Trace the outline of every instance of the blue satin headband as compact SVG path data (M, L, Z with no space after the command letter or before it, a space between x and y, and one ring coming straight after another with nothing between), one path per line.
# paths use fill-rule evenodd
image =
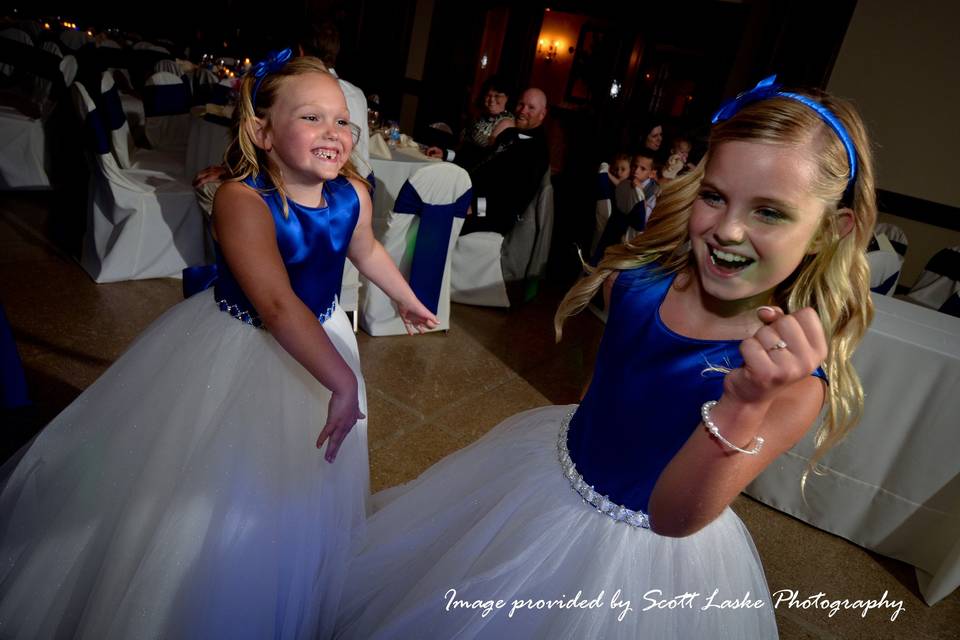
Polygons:
M256 95L263 80L270 73L274 73L280 70L292 56L292 51L289 47L280 51L273 51L268 54L266 59L255 64L252 68L250 72L253 76L257 78L251 96L251 103L254 109L256 108Z
M845 198L851 193L856 178L857 170L856 152L853 141L842 122L827 107L807 96L780 90L780 85L776 84L776 74L762 80L753 88L724 103L716 112L711 119L711 124L716 124L729 119L745 106L749 104L774 97L785 97L804 104L816 113L836 134L844 146L847 155L850 172Z

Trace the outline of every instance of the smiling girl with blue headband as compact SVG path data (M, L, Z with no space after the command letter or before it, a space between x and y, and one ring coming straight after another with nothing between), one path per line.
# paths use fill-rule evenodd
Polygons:
M234 178L219 188L212 208L218 266L215 286L188 298L158 319L111 368L42 432L3 479L0 507L0 634L4 638L327 638L331 635L353 540L361 534L366 514L369 477L366 432L366 401L355 336L338 299L345 257L396 301L410 332L436 326L436 317L419 302L372 231L370 193L347 164L356 137L339 84L316 57L291 59L288 51L272 55L243 80L229 163Z
M603 287L608 299L609 316L590 386L580 406L538 408L509 418L471 446L436 464L413 482L374 498L382 507L368 520L368 536L350 572L338 628L340 638L445 638L608 639L775 638L777 627L765 577L750 535L728 505L753 478L806 434L824 408L824 420L816 429L817 457L841 438L859 417L864 396L849 359L872 317L865 252L876 216L871 155L863 124L849 103L817 92L782 92L771 82L723 107L712 128L709 152L695 170L667 184L644 232L627 244L610 248L597 268L569 292L556 314L556 332Z

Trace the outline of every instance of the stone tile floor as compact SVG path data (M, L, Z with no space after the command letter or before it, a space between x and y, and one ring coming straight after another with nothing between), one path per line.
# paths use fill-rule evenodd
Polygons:
M553 341L552 316L563 290L547 287L535 301L515 311L453 305L451 330L445 335L372 338L361 332L358 338L369 403L371 485L374 491L410 480L442 457L476 440L501 420L521 410L548 404L574 403L587 383L603 325L589 313L572 319L560 344ZM0 300L6 309L26 371L33 407L5 414L0 456L7 457L95 380L154 318L181 299L180 281L167 279L95 285L75 261L55 245L49 194L0 194ZM885 590L890 600L903 600L905 609L892 623L887 612L840 611L833 616L823 609L776 609L782 639L823 639L960 638L960 591L930 608L921 600L912 567L874 554L833 535L818 530L742 495L732 506L750 530L764 564L771 590L790 589L798 591L802 599L823 591L830 600L878 598Z

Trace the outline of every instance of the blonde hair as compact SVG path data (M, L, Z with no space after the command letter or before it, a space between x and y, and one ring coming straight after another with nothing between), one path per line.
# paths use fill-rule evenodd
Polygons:
M865 126L851 103L819 92L802 92L824 105L843 123L855 145L858 169L852 188L847 192L850 168L845 149L839 138L812 109L790 98L775 97L748 105L729 119L712 127L709 145L735 140L800 147L808 144L816 156L817 169L811 190L826 203L824 219L812 242L817 253L805 256L793 274L775 288L772 301L789 313L809 305L818 312L828 343L828 354L823 366L829 379L825 414L814 436L815 450L800 486L804 486L810 469L820 472L816 465L828 449L841 440L863 414L864 393L850 358L873 318L873 308L869 287L869 272L865 254L877 218L872 157ZM709 160L709 150L695 170L666 184L645 231L630 242L608 248L602 261L568 292L555 315L555 330L559 341L565 319L583 309L610 273L653 263L656 275L678 272L692 263L687 225ZM840 207L849 207L853 212L853 229L841 238L837 222Z
M250 72L241 81L240 93L231 128L232 138L223 158L233 181L242 181L249 177L257 178L261 172L266 173L273 186L282 198L284 216L288 214L288 202L281 171L270 163L266 152L255 144L256 136L256 118L266 119L266 127L270 126L268 110L275 102L284 80L291 77L312 73L319 73L336 80L321 60L310 55L291 59L280 69L265 76L256 92L256 106L252 102L252 93L257 80ZM340 175L358 179L369 186L364 177L359 175L349 158L340 170Z

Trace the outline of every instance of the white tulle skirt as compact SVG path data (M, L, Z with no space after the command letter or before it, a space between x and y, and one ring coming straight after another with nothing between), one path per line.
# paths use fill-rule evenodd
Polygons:
M612 519L584 503L561 471L556 445L561 419L572 407L547 407L513 416L472 445L444 459L411 483L374 495L375 514L368 520L367 535L350 571L337 626L337 638L526 639L753 639L777 638L777 628L760 560L744 524L729 509L700 532L683 539L668 538Z
M349 433L334 464L327 463L314 444L325 419L330 394L279 346L269 333L246 324L217 309L210 290L178 304L149 327L114 365L40 433L18 460L4 467L0 512L0 638L323 638L331 635L345 577L352 538L362 533L369 487L365 420ZM360 381L360 410L366 410L356 342L346 315L339 308L323 327Z

